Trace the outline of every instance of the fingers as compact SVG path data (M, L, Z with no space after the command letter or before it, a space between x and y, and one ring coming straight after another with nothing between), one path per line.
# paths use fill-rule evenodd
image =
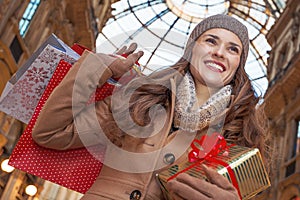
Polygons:
M172 199L173 200L185 200L185 199L179 196L175 193L171 193Z
M144 52L142 51L138 51L137 53L133 53L129 54L126 60L124 61L126 65L131 66L143 56Z
M117 55L121 55L126 51L127 47L128 46L124 46L116 52Z
M187 185L188 185L193 188L197 191L198 191L207 197L211 197L213 196L213 192L216 188L216 186L202 179L193 177L185 173L181 173L183 174L179 174L176 178L176 180Z
M171 195L175 200L179 199L200 200L213 200L211 199L220 200L225 199L238 200L239 196L235 188L228 180L213 169L205 166L203 168L206 175L210 182L205 181L204 179L193 177L188 174L184 173L179 174L176 179L172 180L167 183L167 187Z
M172 180L167 183L167 186L170 191L171 195L175 200L179 199L198 200L211 200L211 198L200 192L196 190L188 184L187 184L185 179L189 179L187 174L181 174L174 180ZM200 184L198 187L202 187Z
M228 179L224 177L215 170L206 166L207 165L202 165L204 171L208 179L211 183L216 185L225 190L235 190L235 187L230 183Z
M137 44L136 43L132 43L128 48L125 46L118 50L116 54L119 55L125 54L128 56L113 56L117 58L109 67L111 69L113 76L113 78L119 78L131 69L134 65L143 55L144 54L143 51L139 51L135 53L133 52L135 52L137 48Z
M130 55L131 54L137 49L137 43L131 43L128 49L125 50L124 54Z
M136 53L131 53L127 58L123 58L123 59L118 58L108 67L111 69L114 78L118 78L120 77L131 69L135 62L143 56L143 51L140 51Z
M131 43L129 47L127 49L127 46L124 46L115 53L118 55L126 54L128 55L132 54L137 48L137 43Z

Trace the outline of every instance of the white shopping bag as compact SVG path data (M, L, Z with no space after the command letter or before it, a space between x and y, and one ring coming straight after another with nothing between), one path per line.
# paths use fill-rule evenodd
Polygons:
M38 102L55 70L60 60L64 60L72 64L79 59L80 55L79 55L63 42L53 34L52 34L25 63L12 77L7 83L4 89L0 98L0 110L13 117L27 124L31 118L33 114Z

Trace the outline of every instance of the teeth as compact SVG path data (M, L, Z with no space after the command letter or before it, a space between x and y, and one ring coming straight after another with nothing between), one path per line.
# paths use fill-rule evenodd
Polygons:
M220 67L222 66L215 64L217 63L207 63L208 66L209 64L209 66L217 69L223 72L224 71L223 67Z

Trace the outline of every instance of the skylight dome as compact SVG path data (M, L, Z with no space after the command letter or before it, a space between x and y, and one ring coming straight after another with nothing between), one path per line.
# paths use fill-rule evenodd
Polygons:
M271 49L265 37L271 27L282 12L286 4L286 0L252 0L248 1L242 0L122 0L112 5L113 11L113 17L109 19L99 36L97 42L97 51L107 53L112 53L122 46L128 45L132 42L138 42L139 48L146 53L139 62L148 68L144 71L145 75L159 68L166 67L176 62L183 52L185 43L191 31L202 19L215 14L225 14L233 16L247 26L250 38L250 50L246 65L246 70L255 88L258 95L264 95L268 85L266 74L266 68L268 55L267 52Z

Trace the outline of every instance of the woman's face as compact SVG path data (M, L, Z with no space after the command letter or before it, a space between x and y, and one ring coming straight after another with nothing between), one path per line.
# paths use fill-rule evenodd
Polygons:
M219 28L214 28L216 29L211 29L205 32L198 38L192 51L191 65L190 70L194 78L196 85L198 84L205 85L209 87L218 88L223 86L229 83L233 78L239 65L242 52L242 44L237 35L227 30Z

